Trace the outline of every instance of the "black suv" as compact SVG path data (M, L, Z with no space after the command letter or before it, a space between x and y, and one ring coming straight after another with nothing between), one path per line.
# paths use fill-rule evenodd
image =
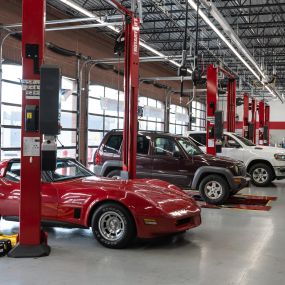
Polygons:
M160 132L140 131L137 138L137 178L149 178L165 180L178 186L189 189L199 189L200 194L205 201L210 203L217 204L224 202L229 197L248 185L248 179L246 175L245 165L241 162L227 158L217 157L204 154L194 142L188 138L183 136ZM123 136L122 131L118 130L113 130L106 134L101 143L94 156L94 170L97 175L109 177L114 177L119 176L122 168L121 155L121 148Z

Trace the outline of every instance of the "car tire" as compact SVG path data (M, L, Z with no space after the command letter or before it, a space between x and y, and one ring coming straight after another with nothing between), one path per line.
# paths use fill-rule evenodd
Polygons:
M274 175L272 170L271 167L266 164L262 163L256 163L251 167L249 171L251 178L251 182L255 185L260 187L264 187L269 185L274 179Z
M209 175L202 179L199 186L199 191L201 196L204 201L210 204L216 204L216 205L224 203L229 197L230 194L229 187L226 180L222 177L218 175Z
M108 173L107 173L106 177L111 178L116 177L120 177L121 171L120 169L117 169L113 170Z
M100 206L95 212L92 219L92 231L95 238L104 246L109 248L118 249L124 248L128 246L134 239L136 235L136 229L134 220L130 213L122 206L116 203L108 202Z

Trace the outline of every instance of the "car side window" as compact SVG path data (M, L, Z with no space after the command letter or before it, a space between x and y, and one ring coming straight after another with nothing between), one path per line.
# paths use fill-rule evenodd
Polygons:
M147 137L143 136L138 136L137 139L137 153L140 154L148 154L150 141L149 140Z
M106 143L103 148L103 152L114 153L114 154L118 154L120 149L123 137L122 135L111 135L108 139Z
M233 148L237 146L240 146L240 145L234 138L227 135L225 135L223 136L222 147L227 148ZM235 146L233 146L232 143L234 143L237 145Z
M180 152L180 151L175 141L172 139L160 137L159 137L155 139L154 152L155 155L160 155L172 157L175 152Z
M13 162L8 165L7 170L5 176L5 178L11 181L18 182L20 182L20 162Z

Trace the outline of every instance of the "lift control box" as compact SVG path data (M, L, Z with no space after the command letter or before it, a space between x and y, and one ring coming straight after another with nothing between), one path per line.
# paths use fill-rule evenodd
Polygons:
M38 131L39 127L39 110L37 105L26 105L25 114L25 131L28 132L34 132Z
M221 153L222 151L222 146L223 128L223 121L224 123L223 116L223 111L217 110L219 111L215 111L215 123L214 130L216 142L216 151L217 153Z
M40 133L47 135L58 135L60 130L59 128L60 116L60 103L61 81L61 75L60 68L55 65L42 65L40 75Z
M41 67L40 80L40 132L45 136L42 143L41 164L42 170L49 171L53 171L56 169L57 147L56 140L58 135L60 131L60 102L61 80L61 76L60 67L53 65L44 65Z

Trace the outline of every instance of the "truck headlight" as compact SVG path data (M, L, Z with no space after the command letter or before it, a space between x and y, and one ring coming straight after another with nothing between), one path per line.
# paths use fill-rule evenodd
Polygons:
M276 160L285 161L285 154L280 154L276 153L278 154L274 154L274 157Z

